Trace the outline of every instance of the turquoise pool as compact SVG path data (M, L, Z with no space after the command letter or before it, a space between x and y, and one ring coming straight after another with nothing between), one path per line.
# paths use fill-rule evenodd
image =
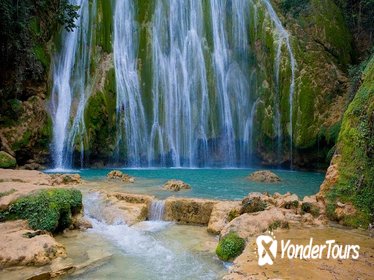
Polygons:
M279 170L271 170L282 178L282 183L270 184L252 182L246 179L249 174L259 169L181 169L165 168L163 169L118 169L136 178L135 184L122 184L125 191L151 194L160 198L164 198L171 195L179 196L196 197L218 199L241 199L250 192L267 192L271 193L278 192L282 194L289 192L295 193L301 197L317 193L324 178L323 173ZM161 190L161 186L169 179L177 179L182 180L191 185L191 190L174 193ZM111 169L83 169L78 171L85 180L106 180L106 175Z

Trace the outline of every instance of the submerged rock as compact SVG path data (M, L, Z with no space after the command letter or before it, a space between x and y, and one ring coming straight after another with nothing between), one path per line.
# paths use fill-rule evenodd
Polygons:
M249 180L257 182L270 183L276 183L281 181L280 177L273 173L273 172L265 170L260 170L262 171L257 171L252 173L248 178Z
M135 182L135 178L130 176L129 175L122 172L118 170L113 170L107 174L107 178L113 180L120 180L126 183L133 183Z
M176 191L191 189L191 186L184 182L180 180L169 180L169 181L165 183L162 189L164 190L173 191L178 192Z
M16 167L16 159L14 157L7 153L3 151L0 151L0 168L12 168Z

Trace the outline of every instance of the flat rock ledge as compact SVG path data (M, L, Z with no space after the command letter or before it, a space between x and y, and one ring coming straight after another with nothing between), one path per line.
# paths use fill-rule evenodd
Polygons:
M118 170L112 170L114 171L110 171L107 175L107 178L111 180L121 180L122 182L129 183L133 183L135 182L135 178L130 176L129 175L122 172Z
M26 221L19 220L17 221L13 221L2 223L0 223L0 235L2 239L0 243L0 269L12 266L21 265L34 265L38 266L47 264L57 257L66 256L65 248L60 243L56 242L52 236L45 232L39 231L35 231L29 228Z
M188 184L180 180L170 180L164 184L162 189L168 191L172 191L176 192L178 191L191 189L191 186Z
M260 170L262 171L257 171L250 174L248 178L250 181L266 183L276 183L281 182L281 178L272 172L267 170Z

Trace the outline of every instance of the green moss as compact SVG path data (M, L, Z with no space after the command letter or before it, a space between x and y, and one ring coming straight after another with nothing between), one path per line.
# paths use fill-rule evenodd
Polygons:
M35 45L33 49L35 56L42 64L45 68L45 69L49 69L48 68L50 64L50 57L45 50L43 46L39 45Z
M6 196L7 196L17 191L15 189L11 189L11 190L3 192L0 192L0 198Z
M284 207L284 208L289 209L297 209L299 205L299 201L298 200L294 200L294 201L287 202Z
M268 229L269 231L273 231L279 228L285 229L289 229L289 223L286 221L277 220L273 222L269 225Z
M327 197L332 212L334 206L336 201L353 203L358 212L354 215L343 219L343 223L354 226L360 225L365 228L369 223L373 221L374 213L374 116L374 57L373 55L362 75L362 84L359 89L344 115L337 145L337 152L341 155L338 163L339 177L338 182L327 192Z
M12 168L16 167L16 163L17 165L15 158L8 154L8 153L1 151L0 152L0 168Z
M36 230L45 230L50 232L54 232L62 230L70 226L72 215L78 213L82 208L82 195L80 191L75 189L50 189L48 190L43 190L25 197L19 199L9 206L9 208L0 212L0 221L20 219L28 220L30 227Z
M252 213L256 212L263 211L266 209L267 205L265 202L258 198L254 198L252 199L246 198L248 199L244 199L242 203L243 204L240 211L240 214L247 213Z
M225 236L220 240L218 245L216 249L216 253L219 258L224 261L229 261L234 259L242 253L245 247L245 241L244 239L239 237L236 233L232 232L231 232Z
M114 145L116 132L116 95L115 72L113 68L106 73L106 79L104 88L102 92L98 92L90 96L86 106L85 115L85 125L87 132L85 141L86 143L85 147L87 148L89 152L100 158L107 159L112 157L114 149Z
M313 215L314 217L318 217L320 213L320 209L316 206L310 203L306 202L304 203L302 203L301 208L302 213L309 213Z
M238 217L239 215L240 217L240 214L238 210L234 209L230 210L230 211L227 218L228 222L229 222Z
M96 31L97 31L97 41L98 45L100 45L105 52L110 53L112 49L112 42L113 20L113 12L112 1L103 0L99 0L98 5L98 27Z

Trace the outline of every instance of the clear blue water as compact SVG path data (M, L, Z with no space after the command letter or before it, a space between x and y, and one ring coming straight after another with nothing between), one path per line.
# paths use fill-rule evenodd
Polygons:
M278 192L282 194L289 192L294 193L301 197L317 193L324 178L324 174L320 173L282 170L271 170L282 178L282 182L273 184L259 183L249 181L246 177L258 169L165 169L119 169L123 172L135 177L137 181L133 184L123 184L123 191L152 194L159 198L164 198L172 195L188 197L196 197L218 199L241 199L251 192L267 192L271 193ZM191 185L191 190L176 192L170 192L161 190L162 184L171 179L176 179L181 180ZM79 171L82 178L86 180L106 180L106 175L111 169L85 169Z

